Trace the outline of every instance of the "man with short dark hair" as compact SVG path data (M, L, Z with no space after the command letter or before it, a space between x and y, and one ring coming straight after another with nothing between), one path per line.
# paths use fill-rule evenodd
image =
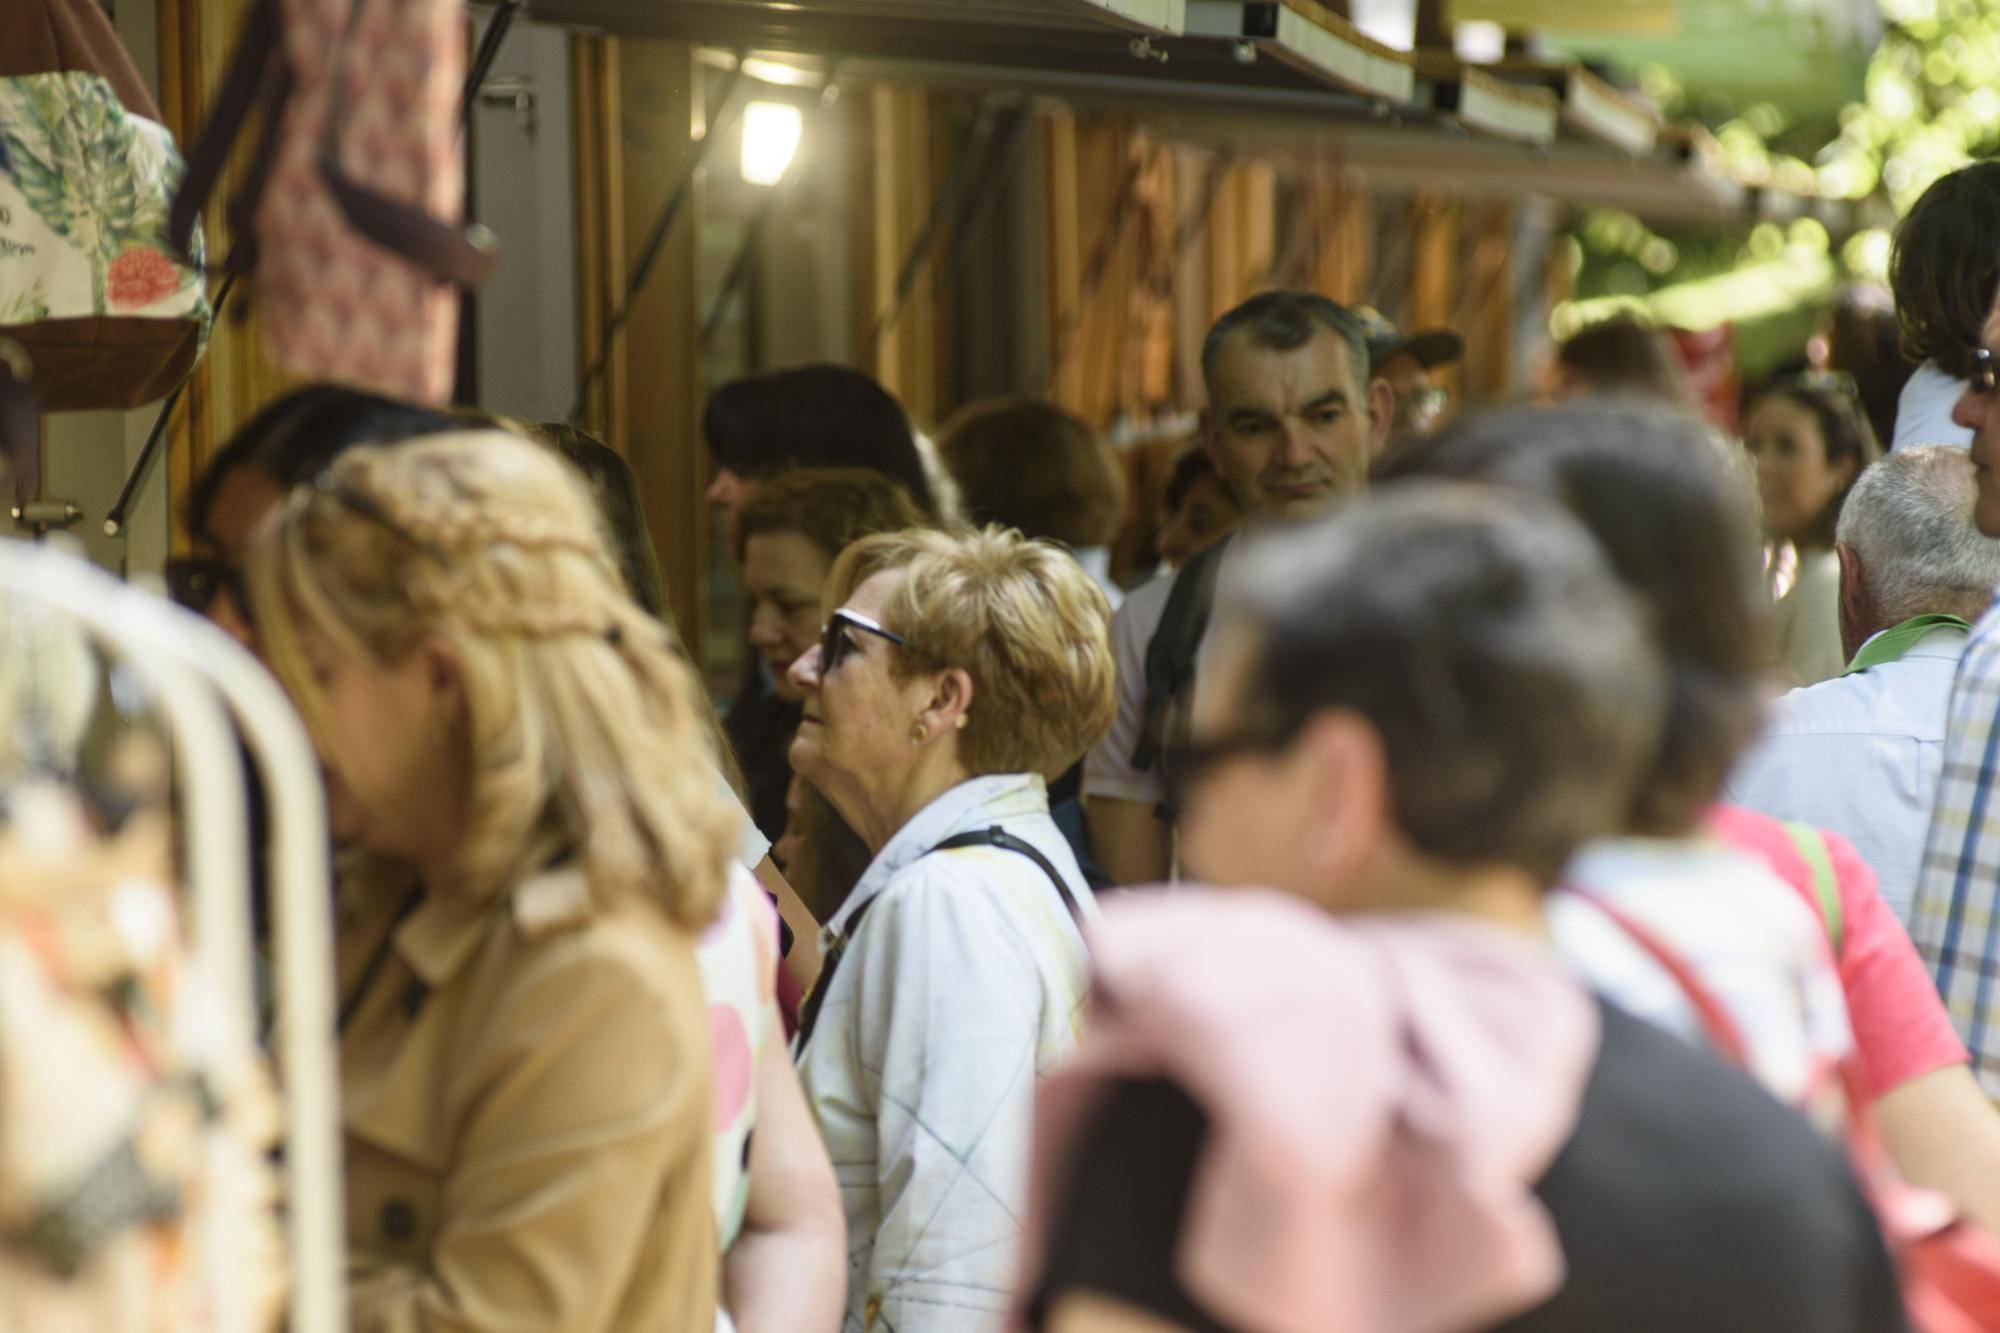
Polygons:
M1246 528L1312 515L1363 483L1372 459L1387 440L1395 409L1391 388L1371 375L1365 324L1349 309L1312 292L1276 291L1254 297L1221 316L1204 341L1201 361L1210 403L1201 418L1204 446L1243 507ZM1160 759L1163 742L1184 729L1192 682L1198 670L1215 580L1233 544L1225 540L1189 561L1172 581L1162 580L1132 593L1114 621L1113 642L1118 664L1118 712L1110 733L1086 760L1085 786L1089 826L1096 855L1113 881L1128 884L1162 881L1172 871L1172 832Z
M1759 742L1743 756L1723 791L1724 800L1771 816L1832 830L1847 838L1877 874L1882 897L1907 921L1940 777L1953 677L1971 627L2000 584L2000 542L1982 535L1973 524L1976 490L1974 468L1963 448L1933 446L1892 455L1867 469L1853 487L1839 515L1836 550L1841 570L1839 613L1847 673L1786 695L1776 703Z

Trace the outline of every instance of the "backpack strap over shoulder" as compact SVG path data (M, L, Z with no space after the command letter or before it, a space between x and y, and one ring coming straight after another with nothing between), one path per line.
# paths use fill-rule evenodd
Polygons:
M1226 537L1193 556L1176 575L1159 624L1148 646L1145 659L1146 698L1142 736L1130 759L1134 769L1150 770L1160 762L1168 719L1174 701L1184 693L1193 680L1196 657L1210 620L1222 555L1232 538Z

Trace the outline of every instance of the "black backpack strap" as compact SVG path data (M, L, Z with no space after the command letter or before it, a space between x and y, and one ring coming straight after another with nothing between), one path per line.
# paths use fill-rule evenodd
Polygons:
M794 1049L802 1055L816 1027L823 1004L847 947L873 903L879 895L879 891L860 902L849 918L842 936L825 955L820 972L800 1009Z
M1168 719L1174 701L1182 695L1193 679L1195 660L1210 619L1222 553L1230 539L1226 537L1193 556L1176 575L1159 624L1147 648L1145 663L1146 698L1142 736L1129 761L1134 769L1151 770L1160 762Z
M1068 912L1080 928L1085 920L1071 891L1054 865L1034 846L997 826L987 829L959 834L938 844L932 851L942 851L979 846L991 846L1023 855L1039 867L1054 886Z
M842 936L827 953L818 978L801 1006L794 1049L802 1056L817 1025L823 1003L848 946L879 892L860 902L849 917ZM995 825L987 829L957 835L936 845L931 851L945 851L976 846L991 846L1018 853L1033 861L1050 880L1080 930L1084 924L1082 913L1071 891L1053 864L1035 847Z

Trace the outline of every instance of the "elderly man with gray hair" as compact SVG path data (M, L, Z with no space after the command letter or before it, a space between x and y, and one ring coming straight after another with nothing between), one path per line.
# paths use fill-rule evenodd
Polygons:
M1836 549L1840 565L1840 629L1850 665L1841 677L1786 694L1776 702L1767 729L1725 786L1723 800L1774 816L1830 829L1845 836L1876 871L1882 896L1907 924L1940 775L1953 678L1973 622L1987 609L2000 582L2000 541L1982 535L1974 524L1975 468L1963 448L1934 446L1901 452L1872 465L1853 486L1838 520Z

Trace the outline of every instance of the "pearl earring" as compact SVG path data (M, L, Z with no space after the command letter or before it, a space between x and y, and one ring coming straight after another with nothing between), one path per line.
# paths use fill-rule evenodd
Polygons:
M928 739L929 730L926 724L919 722L913 728L911 736L912 743L920 745Z

